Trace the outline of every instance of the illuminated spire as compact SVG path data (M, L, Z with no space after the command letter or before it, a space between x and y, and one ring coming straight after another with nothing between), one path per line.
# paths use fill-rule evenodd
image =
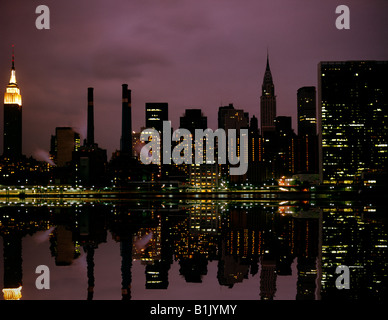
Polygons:
M9 83L10 84L15 84L15 85L17 84L16 79L16 75L14 63L14 45L12 45L12 60L11 77Z
M20 106L22 105L22 101L19 87L18 87L16 79L16 73L14 63L14 45L12 45L12 62L11 75L9 83L6 89L6 92L4 96L4 104L16 104Z

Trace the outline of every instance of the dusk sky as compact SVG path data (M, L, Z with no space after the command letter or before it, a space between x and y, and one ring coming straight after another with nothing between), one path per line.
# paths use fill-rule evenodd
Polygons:
M59 126L72 126L84 136L86 129L87 87L94 87L95 112L95 139L99 146L107 150L109 159L114 150L119 149L121 130L121 84L127 83L132 92L133 129L137 131L145 124L145 102L168 102L170 119L175 129L179 127L179 118L186 108L201 108L208 119L208 126L216 130L218 106L231 104L259 118L261 87L265 69L267 48L277 97L277 115L293 116L293 126L296 132L296 92L301 86L317 86L317 66L320 61L335 60L388 60L388 0L321 1L317 0L100 0L39 0L27 0L8 1L2 0L0 4L0 79L4 93L10 77L12 45L15 45L15 59L16 75L23 99L23 154L35 155L38 150L49 150L51 136ZM350 6L350 30L339 30L335 28L336 8L340 4ZM35 27L36 7L43 4L50 8L50 30L39 30ZM1 133L3 131L3 112L0 112ZM4 149L0 138L0 151Z

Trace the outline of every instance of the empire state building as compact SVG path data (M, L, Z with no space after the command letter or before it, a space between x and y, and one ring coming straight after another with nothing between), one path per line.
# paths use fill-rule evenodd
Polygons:
M267 62L262 87L262 93L260 102L261 130L262 136L269 132L275 132L276 106L276 99L274 86L271 72L269 64L269 59L267 53Z
M7 158L16 159L20 158L22 155L22 100L19 87L18 87L16 79L16 74L14 60L14 53L12 53L12 62L11 75L9 83L6 88L4 99L4 146L3 156Z

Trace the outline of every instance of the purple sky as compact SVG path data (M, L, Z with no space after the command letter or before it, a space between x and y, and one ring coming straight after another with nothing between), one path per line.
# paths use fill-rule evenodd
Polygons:
M169 103L169 116L175 129L179 126L179 118L186 108L202 108L211 128L216 129L218 106L230 103L259 118L259 101L265 68L267 47L270 54L270 62L277 98L277 114L291 116L296 130L296 93L298 88L317 84L317 63L326 60L388 60L388 2L384 0L321 1L313 0L146 0L85 1L62 0L1 1L0 6L0 78L4 92L10 76L11 58L11 45L15 44L15 63L17 78L23 98L23 154L33 155L40 149L49 150L50 137L58 126L73 126L83 135L86 131L87 87L94 87L95 111L95 140L101 147L108 150L108 158L119 146L121 127L121 84L127 83L132 92L133 128L138 131L145 123L145 102L161 101ZM36 30L36 6L46 4L51 10L51 30ZM336 7L342 4L350 7L350 30L335 29ZM0 123L3 124L3 112L0 112ZM0 139L0 151L4 142Z

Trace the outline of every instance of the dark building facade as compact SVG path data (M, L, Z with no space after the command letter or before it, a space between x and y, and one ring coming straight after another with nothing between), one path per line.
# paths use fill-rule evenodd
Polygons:
M329 183L349 183L358 179L362 173L379 170L387 172L388 148L388 82L386 77L388 70L388 61L344 61L342 62L321 62L318 66L318 112L319 148L320 154L319 158L320 176L321 181Z
M70 164L72 160L72 155L73 151L77 151L80 146L80 137L79 133L75 132L71 127L57 127L55 136L51 136L51 144L50 153L53 158L54 162L58 167L62 167Z
M295 171L295 138L296 136L292 128L292 121L291 117L287 116L279 116L275 118L276 138L274 139L276 147L275 151L272 156L272 167L274 170L274 177L279 178L283 176L291 176Z
M257 183L261 182L265 180L267 175L267 166L264 160L264 139L260 134L258 124L258 120L256 116L252 116L250 120L249 133L249 138L248 165L247 180L251 183Z
M184 116L180 117L180 128L184 128L190 131L194 137L195 131L195 129L203 129L203 130L207 129L207 117L203 115L202 110L200 109L186 109L185 112Z
M298 135L301 136L309 135L311 136L317 134L316 129L316 89L313 85L308 87L303 87L298 89L297 94L297 102L298 124Z
M319 170L318 167L318 143L317 128L316 105L316 88L313 86L300 87L297 92L298 134L295 143L295 172L300 173L310 173L317 174Z
M88 100L87 121L87 134L86 145L91 146L95 145L94 144L94 88L89 87L91 88L88 88Z
M226 106L220 106L218 112L218 128L226 129L225 128L225 117L227 116L228 112L230 112L234 110L234 108L233 104L230 104Z
M236 109L232 103L227 106L220 106L218 113L218 128L224 129L227 134L228 129L234 129L238 130L243 129L249 129L249 114L241 109Z
M123 153L132 155L132 115L131 94L131 90L129 89L127 84L123 84L122 87L122 130L120 148L121 152Z

